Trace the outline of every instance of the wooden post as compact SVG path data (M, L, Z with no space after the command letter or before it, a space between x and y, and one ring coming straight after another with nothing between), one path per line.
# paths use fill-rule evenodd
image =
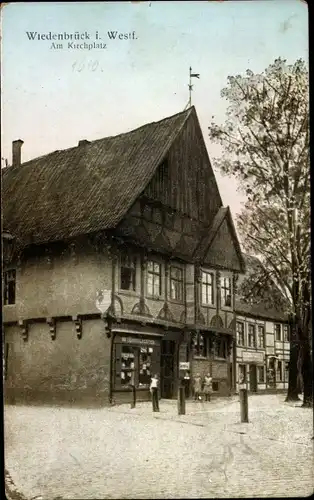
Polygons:
M181 415L185 415L185 388L181 380L180 382L178 392L178 399L177 403L178 407L178 414Z
M247 389L240 389L239 393L240 397L240 404L241 416L241 420L242 424L244 422L248 423L249 422L248 415L248 393Z

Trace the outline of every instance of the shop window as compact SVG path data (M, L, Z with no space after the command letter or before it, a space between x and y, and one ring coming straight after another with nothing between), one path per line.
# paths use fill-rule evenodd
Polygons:
M144 386L150 384L150 381L153 374L151 372L152 360L153 348L151 347L140 347L139 354L139 378L138 376L139 383L139 387Z
M208 341L209 339L203 334L199 332L195 334L192 340L193 350L193 355L197 357L207 357L209 351L208 350Z
M244 323L242 322L237 321L236 325L237 335L237 341L238 345L244 346L245 344L244 327Z
M214 353L215 357L226 359L227 357L227 343L226 339L222 338L217 338L214 345Z
M172 300L174 300L182 302L183 300L183 269L178 267L172 266L171 265L170 276L170 296Z
M258 382L260 383L264 383L265 381L265 375L264 366L259 366L257 367L258 377Z
M147 266L147 295L151 296L152 297L159 297L161 294L161 264L154 261L148 261Z
M256 347L255 329L255 325L251 324L249 324L248 327L248 343L249 347Z
M284 367L285 371L284 374L284 378L285 382L289 382L289 362L285 362L285 366Z
M284 340L285 342L289 342L290 340L289 330L289 326L287 325L283 325L283 332Z
M239 384L242 384L246 382L246 365L240 364L238 365L239 377Z
M224 307L231 307L231 278L227 277L221 277L220 281L221 299L221 306Z
M202 271L202 304L209 305L214 304L214 277L213 273Z
M16 300L16 271L13 269L4 272L4 305L14 305Z
M282 362L280 361L277 362L276 379L279 382L283 381L282 380Z
M135 291L136 281L136 258L128 255L123 255L121 259L120 280L120 288L123 290L131 290Z
M274 325L275 331L275 340L277 341L281 341L281 326L280 324L276 324Z
M264 348L265 346L265 331L264 326L260 325L258 327L258 347L260 348Z
M135 384L135 355L134 348L130 346L122 346L121 361L121 370L120 381L122 386L126 386L131 384Z

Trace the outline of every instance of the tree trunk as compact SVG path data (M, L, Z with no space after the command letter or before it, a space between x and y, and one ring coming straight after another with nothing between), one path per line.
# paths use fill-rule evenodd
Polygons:
M294 321L290 319L289 323L290 331L290 350L289 371L289 375L288 392L285 401L296 401L300 400L298 394L299 394L298 373L299 346L297 339L297 329L296 325Z
M291 340L290 345L290 350L289 371L289 375L288 392L285 401L299 401L299 395L298 370L299 347L297 343Z

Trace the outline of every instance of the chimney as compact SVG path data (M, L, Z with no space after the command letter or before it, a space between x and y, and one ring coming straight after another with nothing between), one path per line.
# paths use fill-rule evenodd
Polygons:
M85 145L90 144L90 141L89 141L85 139L84 140L80 140L78 143L78 146L82 146Z
M24 142L24 141L21 140L19 139L12 142L12 166L15 167L20 166L21 164L21 148Z

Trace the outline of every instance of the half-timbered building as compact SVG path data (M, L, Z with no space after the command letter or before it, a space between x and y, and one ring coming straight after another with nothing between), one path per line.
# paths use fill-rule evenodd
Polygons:
M266 392L274 392L288 389L290 349L290 334L288 317L283 309L265 300L258 303L242 300L240 291L236 296L235 304L236 318L236 341L237 391L241 388L247 388L251 393ZM244 255L246 266L246 274L240 276L237 283L239 291L242 282L256 271L256 267L261 266L260 261L252 256ZM280 293L276 286L276 294ZM272 284L273 289L276 284Z
M235 281L245 266L229 208L223 206L195 110L193 106L186 111L117 136L92 141L82 140L74 147L21 163L22 140L13 142L13 164L3 170L3 195L4 225L13 237L4 264L5 387L8 399L111 402L129 399L130 383L135 384L139 399L148 399L150 376L157 372L160 376L162 398L176 397L180 363L188 363L190 375L211 373L216 394L229 394L236 388L235 315Z

